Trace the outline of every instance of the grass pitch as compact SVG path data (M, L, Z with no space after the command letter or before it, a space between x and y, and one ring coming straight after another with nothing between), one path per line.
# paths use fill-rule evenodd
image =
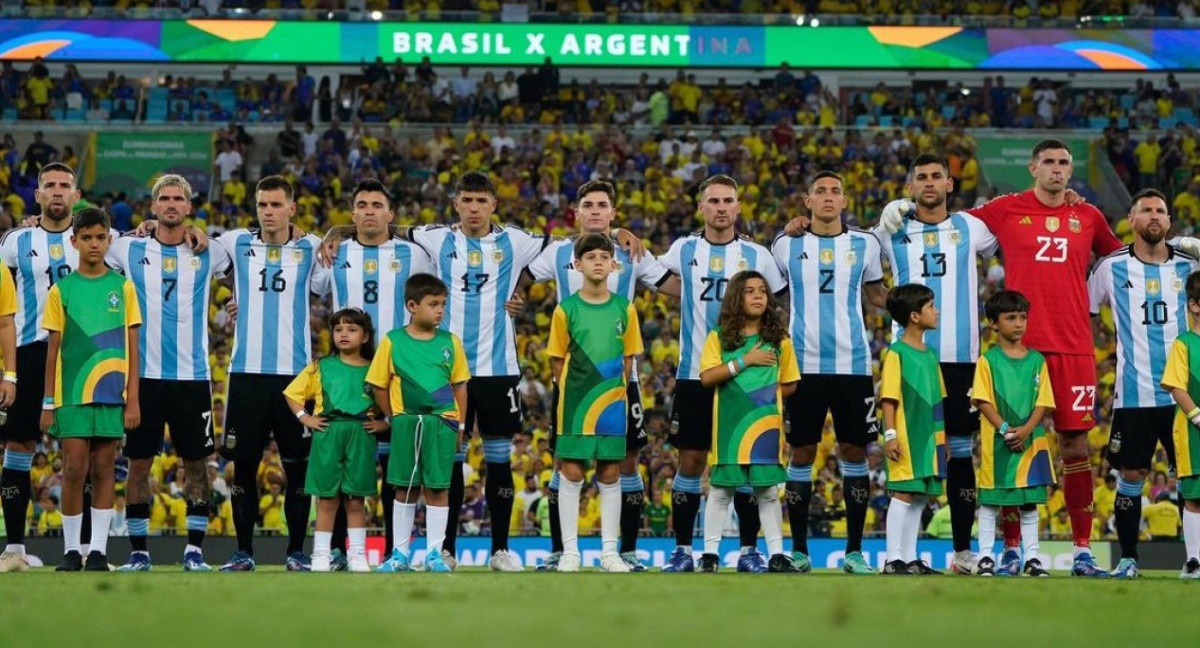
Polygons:
M999 646L1007 648L1150 645L1188 645L1200 636L1200 582L1180 582L1174 572L1150 572L1138 581L1082 581L1057 573L1049 580L958 577L853 577L829 571L797 576L736 574L501 574L467 569L451 574L293 574L266 569L253 574L183 574L168 566L144 574L57 574L45 568L26 574L0 574L0 647L102 646L260 646L341 648L345 646L502 646L572 648L644 646L738 648L815 645L945 648Z

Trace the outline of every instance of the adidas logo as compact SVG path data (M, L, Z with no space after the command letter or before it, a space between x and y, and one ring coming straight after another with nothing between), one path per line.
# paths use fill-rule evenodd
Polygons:
M912 242L910 237L906 234L903 238L902 240L902 244L907 245L911 244Z
M151 263L149 259L145 257L143 257L141 261L140 260L139 265L151 265Z
M458 258L456 250L455 252L451 252L446 255L446 258L451 259L456 259Z
M31 250L24 256L29 257L37 257L39 256L36 250Z
M799 260L806 260L809 258L807 254L807 252L802 252L802 253L798 259Z
M563 266L562 265L562 269L567 270L573 270L574 268L573 263L568 263Z
M348 269L352 267L350 262L349 261L345 261L338 267L341 269Z
M689 264L690 267L698 267L699 265L698 263L694 258Z
M1132 289L1133 285L1131 281L1126 281L1123 287L1125 289Z
M242 256L247 257L256 257L256 255L253 249L250 249Z
M1024 216L1019 222L1019 224L1024 225L1030 225L1032 224L1032 220L1030 216Z

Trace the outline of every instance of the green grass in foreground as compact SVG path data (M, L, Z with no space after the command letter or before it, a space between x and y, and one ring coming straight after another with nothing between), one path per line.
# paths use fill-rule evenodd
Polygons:
M829 571L797 576L735 574L499 574L469 569L451 574L293 574L268 569L252 574L183 574L169 567L145 574L57 574L45 568L26 574L0 574L0 647L45 646L128 647L154 642L171 648L257 645L287 648L306 646L503 646L572 648L637 646L747 648L769 645L981 648L988 645L1009 648L1146 645L1175 646L1200 636L1200 616L1188 611L1200 597L1200 583L1178 581L1174 572L1152 572L1134 582L1077 580L1060 573L1047 580L957 577L852 577Z

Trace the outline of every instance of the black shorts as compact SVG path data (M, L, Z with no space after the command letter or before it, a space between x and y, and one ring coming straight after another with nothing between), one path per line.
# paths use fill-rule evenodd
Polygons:
M230 373L227 386L225 424L221 454L228 459L259 461L272 435L277 443L281 458L286 461L302 461L308 458L312 443L311 432L300 423L288 406L283 393L294 377L259 374Z
M716 389L704 387L699 380L689 380L677 379L675 387L672 410L670 430L667 441L678 450L711 450L713 431L713 404Z
M0 427L0 439L21 443L31 443L41 439L40 420L42 411L43 385L46 367L48 344L44 342L35 342L17 348L17 371L19 383L15 402L9 407L6 425Z
M522 430L523 409L518 392L519 376L472 377L467 384L467 409L465 421L468 431L474 430L477 424L481 437L510 438Z
M1151 468L1157 444L1161 443L1167 453L1170 467L1175 468L1175 452L1173 434L1173 427L1176 408L1172 406L1143 408L1114 408L1107 457L1113 468L1136 470Z
M971 437L980 430L980 413L972 405L970 395L974 380L975 365L971 363L941 363L940 367L947 394L943 401L943 411L946 436L962 436Z
M808 374L800 380L794 393L787 400L785 405L791 422L786 441L793 447L816 445L820 442L828 412L832 411L835 433L839 442L863 447L877 440L879 432L874 386L872 376Z
M161 452L164 438L164 431L169 425L171 442L180 458L187 460L205 459L215 452L211 418L212 414L211 384L206 381L185 381L150 379L142 379L140 383L141 425L137 428L127 432L124 453L129 459L150 459Z
M627 388L627 416L626 445L627 453L636 453L648 445L648 438L644 424L644 413L641 401L640 382L629 382ZM550 417L549 451L553 454L556 448L557 428L557 406L559 398L559 389L556 381L553 388L553 398Z

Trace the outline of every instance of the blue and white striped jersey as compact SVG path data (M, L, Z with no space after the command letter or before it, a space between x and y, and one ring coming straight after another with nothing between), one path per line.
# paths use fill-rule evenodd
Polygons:
M315 255L322 241L311 233L299 240L279 245L264 243L257 231L234 229L214 240L231 256L234 281L234 294L238 307L230 372L296 376L311 362L311 342L310 291L323 296L329 292L329 269L319 266Z
M660 261L668 270L679 275L681 279L681 301L680 363L677 372L677 379L699 380L701 353L708 334L717 324L721 303L729 280L739 272L752 269L760 272L767 278L768 288L773 292L780 292L787 285L768 249L741 236L726 244L709 243L702 231L676 240Z
M58 233L52 233L39 226L15 228L7 233L0 245L0 257L7 266L13 270L17 297L17 310L15 316L16 341L18 346L46 340L49 332L41 327L48 292L52 285L78 268L78 253L71 243L71 229ZM115 230L110 230L110 236L115 240L121 235ZM105 260L111 264L113 260L111 253Z
M982 221L964 212L959 212L936 224L928 224L912 219L907 220L904 229L890 235L879 226L873 231L889 261L895 285L918 284L928 286L935 293L935 305L940 312L939 328L925 333L925 341L945 363L975 363L979 355L979 312L978 264L980 257L989 258L995 254L998 244L997 239ZM898 340L903 330L893 323L892 338Z
M410 276L421 273L436 274L432 261L423 248L407 241L392 239L379 246L364 245L351 238L341 242L331 269L333 304L335 310L351 307L363 309L371 318L377 332L376 341L391 330L407 325L410 316L405 306L405 286Z
M536 281L556 280L556 295L560 304L583 286L583 276L575 267L574 248L576 237L551 241L530 265L529 270ZM609 277L608 286L610 291L627 299L631 302L636 300L639 283L644 288L655 289L669 276L666 267L647 251L639 261L633 261L629 253L614 242L616 249L615 257L617 268Z
M212 278L228 274L231 263L230 257L223 247L215 244L199 254L194 253L187 245L164 245L155 239L124 236L113 243L110 254L117 269L131 280L136 290L143 317L143 324L139 329L140 377L149 379L206 381L210 379L208 320Z
M1111 307L1117 340L1117 359L1114 408L1130 408L1172 406L1174 402L1169 393L1160 384L1171 347L1177 337L1188 328L1186 278L1200 266L1196 259L1172 248L1168 260L1160 264L1143 262L1136 257L1130 245L1099 260L1094 266L1088 279L1089 299L1093 315L1098 314L1101 306L1106 304Z
M489 234L479 239L470 238L460 230L438 225L411 228L409 237L428 252L433 260L437 275L449 288L449 298L441 327L454 333L461 338L472 377L519 376L513 321L504 308L506 301L514 294L521 274L544 248L550 239L546 236L533 234L514 226L494 226Z
M871 353L863 308L863 288L865 284L883 281L879 243L871 233L855 230L848 230L836 236L807 235L799 237L778 236L772 247L772 253L789 287L791 306L790 333L802 374L845 375L872 375Z

